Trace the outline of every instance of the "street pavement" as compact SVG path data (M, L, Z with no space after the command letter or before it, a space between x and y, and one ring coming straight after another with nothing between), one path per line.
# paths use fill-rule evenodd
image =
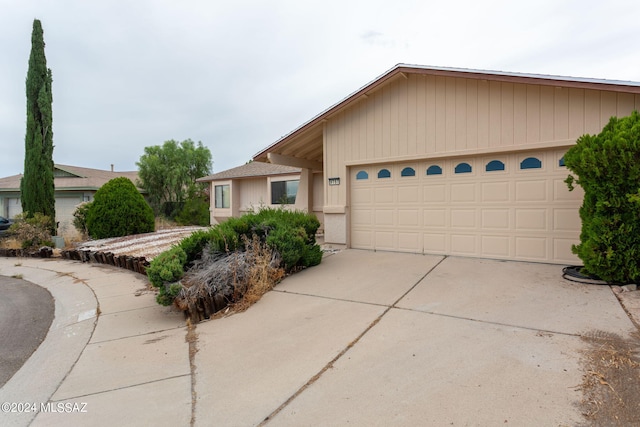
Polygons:
M47 290L39 286L16 277L8 277L0 276L0 387L2 387L24 363L38 347L47 334L54 315L54 305L52 296Z
M113 268L62 261L0 259L0 275L22 274L24 279L48 288L55 300L56 314L48 335L35 353L0 391L0 402L33 402L46 405L36 413L0 413L0 425L32 426L79 425L237 426L438 425L576 425L582 421L580 410L583 350L587 348L583 335L615 334L625 338L637 330L609 287L579 284L562 279L559 265L351 250L346 250L324 257L322 264L288 277L246 312L200 323L196 326L197 339L190 349L183 315L156 304L143 276ZM51 410L61 404L62 411Z

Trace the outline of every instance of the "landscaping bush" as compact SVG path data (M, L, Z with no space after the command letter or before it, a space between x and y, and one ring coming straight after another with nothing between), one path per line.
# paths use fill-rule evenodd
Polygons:
M145 271L152 285L159 288L159 293L156 298L157 302L162 305L170 305L180 290L181 286L175 282L181 279L184 274L184 267L187 260L187 256L184 250L179 246L175 246L155 257Z
M253 248L258 248L255 239L269 247L282 262L284 269L289 272L319 264L322 258L322 250L316 243L315 234L320 224L315 216L302 212L268 208L246 214L238 218L232 218L205 231L199 231L184 239L176 246L153 259L146 272L152 284L160 289L159 303L167 305L171 303L177 289L171 287L174 282L178 281L194 262L202 258L205 251L206 258L216 260L235 252L245 252L250 241Z
M210 203L203 197L192 197L187 200L174 218L176 222L181 225L193 225L206 226L210 225Z
M36 213L32 217L28 217L25 212L16 216L13 223L9 228L8 233L15 239L20 242L22 249L32 250L37 249L42 246L54 247L52 240L50 230L51 218L40 213Z
M582 227L580 237L581 243L572 247L573 251L583 262L585 271L611 283L631 283L640 281L640 115L635 110L631 115L620 119L613 117L599 135L583 135L577 140L577 144L565 154L565 164L577 177L570 175L566 181L571 191L576 183L584 189L584 197L580 212Z
M73 224L76 229L80 232L82 236L88 236L87 223L87 216L92 203L93 202L83 202L77 206L73 214Z
M95 193L94 200L87 211L86 224L89 235L96 239L121 236L151 232L155 230L155 218L152 210L131 181L124 177L118 177L107 182Z

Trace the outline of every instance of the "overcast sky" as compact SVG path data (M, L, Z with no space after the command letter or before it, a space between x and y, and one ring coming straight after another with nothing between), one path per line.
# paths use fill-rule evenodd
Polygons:
M523 1L333 0L275 0L271 1L215 0L0 0L0 178L23 171L26 110L25 87L33 19L40 19L43 25L47 63L53 74L53 107L54 159L56 163L100 169L134 170L146 146L160 145L168 139L201 141L212 153L214 173L246 163L254 154L399 63L622 80L640 81L639 1L549 0Z

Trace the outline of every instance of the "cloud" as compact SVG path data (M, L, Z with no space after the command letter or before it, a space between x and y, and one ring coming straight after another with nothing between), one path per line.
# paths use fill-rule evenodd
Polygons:
M343 1L243 0L233 2L141 0L136 2L63 0L52 2L0 0L0 49L3 53L0 72L0 177L22 171L25 127L25 84L32 20L37 16L43 23L47 59L53 73L55 162L97 168L133 169L145 146L158 145L169 139L202 141L212 151L215 172L245 163L252 155L398 63L406 63L633 80L640 80L640 64L631 42L640 37L635 18L640 12L640 3L617 0L602 5L544 0L531 4L504 0L443 2L361 0Z

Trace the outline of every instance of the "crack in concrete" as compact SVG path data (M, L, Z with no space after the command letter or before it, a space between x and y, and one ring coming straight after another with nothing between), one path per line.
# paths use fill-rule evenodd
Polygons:
M309 387L317 381L325 372L333 367L335 363L360 341L373 327L377 325L388 312L393 308L410 292L448 257L446 255L418 280L390 306L383 306L387 308L375 319L352 341L318 372L284 402L264 419L257 427L266 426L272 419L292 402L296 398Z

